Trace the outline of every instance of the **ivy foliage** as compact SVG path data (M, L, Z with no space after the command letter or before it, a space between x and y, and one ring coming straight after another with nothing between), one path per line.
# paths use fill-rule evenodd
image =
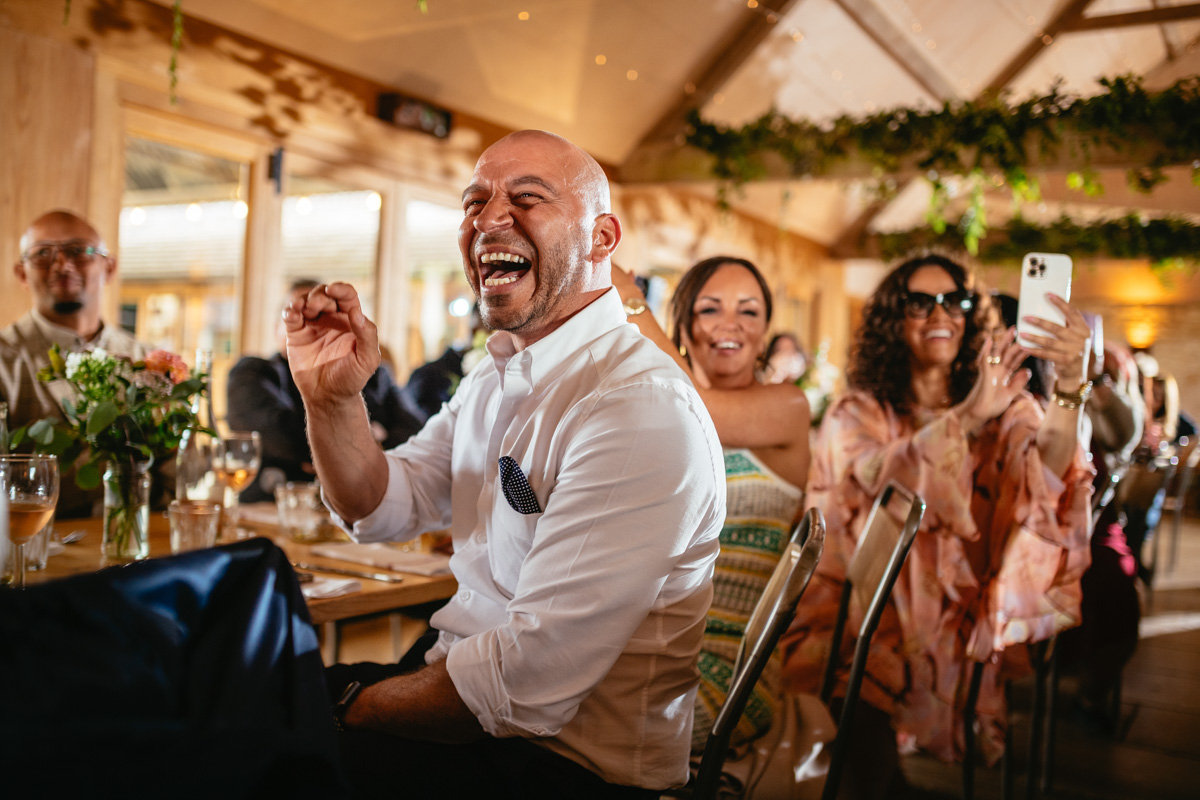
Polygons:
M1059 82L1045 95L1012 105L1007 94L989 95L974 101L954 100L932 110L897 108L862 117L845 115L824 124L788 118L773 110L747 125L731 129L702 120L697 110L690 113L687 143L713 156L712 174L722 182L722 191L768 176L768 163L782 163L793 177L823 176L852 158L866 162L879 180L877 190L884 195L895 182L886 177L915 169L934 185L928 220L938 236L945 233L947 225L944 214L949 195L948 178L956 177L965 181L973 201L956 230L958 238L974 253L987 232L982 196L989 184L1008 186L1016 207L1039 200L1040 188L1030 172L1035 165L1054 164L1075 167L1067 176L1068 187L1093 196L1104 192L1092 162L1100 151L1122 153L1139 160L1126 174L1131 187L1147 193L1164 179L1163 166L1192 163L1194 183L1200 184L1200 77L1192 75L1159 92L1147 92L1135 76L1100 79L1103 91L1087 99L1062 90Z
M1163 277L1172 269L1196 270L1195 259L1200 252L1200 226L1179 217L1147 219L1133 215L1081 224L1064 216L1046 225L1040 225L1015 217L1005 229L982 243L979 255L986 262L1017 263L1027 252L1066 252L1078 259L1105 257L1117 259L1149 258L1152 268ZM938 233L928 227L909 231L880 234L878 238L882 257L890 260L924 249L952 248L961 244L963 232L952 228Z

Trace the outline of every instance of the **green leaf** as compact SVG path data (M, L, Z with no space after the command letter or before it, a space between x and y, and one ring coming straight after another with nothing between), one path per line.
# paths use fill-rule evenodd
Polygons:
M21 426L13 432L10 437L10 451L18 447L24 439L26 435L28 426Z
M110 401L98 403L92 410L88 417L86 431L89 436L94 436L109 427L116 419L119 413L115 404Z
M47 446L51 444L54 438L54 427L52 423L49 419L42 419L33 423L29 428L29 437L35 442L40 445Z
M75 479L76 483L81 489L88 490L96 488L100 484L101 478L101 473L97 465L93 462L89 462L77 468Z

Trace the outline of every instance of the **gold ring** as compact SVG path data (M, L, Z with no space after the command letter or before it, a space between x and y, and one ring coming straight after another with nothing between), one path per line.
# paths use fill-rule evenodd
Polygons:
M985 359L988 364L996 365L1000 364L1002 360L1000 356L990 356Z

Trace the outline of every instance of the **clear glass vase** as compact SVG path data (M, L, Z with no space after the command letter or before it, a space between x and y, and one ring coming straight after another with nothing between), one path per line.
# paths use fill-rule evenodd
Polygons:
M104 520L102 552L106 561L115 562L141 560L149 556L149 505L151 478L149 470L150 462L120 462L110 461L103 476L104 492Z

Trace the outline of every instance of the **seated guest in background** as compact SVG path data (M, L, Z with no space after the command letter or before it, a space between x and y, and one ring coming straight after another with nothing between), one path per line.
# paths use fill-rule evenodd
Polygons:
M54 210L37 217L20 239L20 256L14 267L15 276L32 294L33 307L25 316L0 332L0 400L8 402L10 431L43 418L66 421L60 404L71 392L62 380L45 384L36 377L39 370L49 365L49 349L56 343L65 353L100 348L113 355L139 361L149 351L126 332L101 320L101 306L104 287L117 271L117 261L108 252L100 233L86 220L69 210ZM56 514L59 518L89 516L102 500L102 489L85 492L77 487L65 467Z
M749 260L716 256L696 264L682 277L672 300L673 335L669 339L646 308L641 292L628 272L614 268L613 279L633 323L688 371L713 419L724 451L727 499L726 519L720 535L721 549L714 572L714 599L708 615L699 665L701 678L692 743L693 751L702 751L717 712L726 699L737 650L750 616L774 570L802 504L809 463L809 407L803 390L793 384L765 385L756 380L772 311L772 294L760 272ZM779 659L771 659L730 742L734 745L758 737L769 729L782 692Z
M1114 500L1107 502L1095 523L1091 541L1092 563L1082 578L1082 623L1079 628L1065 631L1058 641L1062 651L1061 662L1066 669L1074 668L1080 677L1077 704L1085 722L1104 733L1111 733L1116 720L1110 718L1110 697L1121 678L1121 672L1137 648L1141 615L1140 600L1136 586L1137 560L1126 533L1127 521L1120 512L1120 504ZM1144 405L1137 387L1136 370L1131 353L1114 343L1104 341L1091 372L1093 391L1086 407L1091 432L1090 448L1097 473L1096 492L1104 492L1112 475L1124 476L1128 472L1134 451L1142 437Z
M442 355L414 370L403 390L406 407L423 422L438 412L451 397L465 373L477 363L479 359L473 359L471 363L466 363L467 356L472 354L477 342L486 337L486 331L480 323L478 305L474 304L471 310L471 329L469 338L464 344L448 346Z
M772 337L764 355L763 379L768 383L793 383L804 375L808 365L808 361L796 335L789 333L780 333Z
M1179 449L1190 444L1196 433L1196 428L1190 417L1180 409L1178 386L1174 377L1162 370L1156 358L1145 352L1138 352L1135 357L1145 398L1145 423L1141 440L1134 452L1134 461L1140 466L1120 488L1121 509L1126 518L1125 528L1130 547L1138 562L1138 575L1148 586L1153 579L1154 535L1161 518L1169 481L1164 481L1166 460L1172 457L1179 458Z
M830 638L845 572L875 497L893 480L924 498L928 509L872 643L847 775L851 797L884 797L899 780L895 731L944 760L962 759L962 708L974 661L987 663L977 707L986 758L993 762L1003 750L1003 680L1029 670L1026 642L1042 640L1079 622L1080 578L1088 563L1089 504L1092 473L1078 439L1089 329L1080 312L1056 297L1051 300L1067 316L1065 327L1041 320L1034 350L1017 346L1013 329L998 333L992 303L960 263L937 254L907 260L890 272L867 303L847 372L850 391L830 406L815 447L808 499L825 513L828 529L825 553L790 631L785 636L785 679L798 691L816 692L829 654ZM1020 366L1029 353L1053 361L1057 370L1056 401L1044 412L1024 389L1031 374Z
M301 395L289 369L286 352L286 330L281 319L277 328L279 352L267 359L249 356L242 357L229 372L227 388L227 421L231 430L252 430L261 433L262 458L259 476L239 496L243 502L255 502L273 499L274 486L287 481L312 481L315 475L305 430L305 411ZM380 364L367 381L361 392L370 422L371 433L378 445L388 449L402 443L420 428L421 422L404 407L400 390L387 367ZM298 299L302 299L320 283L314 280L302 279L291 284L285 309Z
M377 333L346 283L316 288L286 312L288 359L308 411L308 434L326 501L359 541L408 540L425 531L451 527L458 592L431 620L435 632L395 665L337 665L326 671L336 716L347 729L341 736L346 771L360 796L650 798L686 781L700 645L725 506L719 440L701 400L677 365L630 325L610 281L610 258L620 239L620 221L611 213L607 179L595 160L563 138L536 130L509 135L483 152L464 196L459 241L465 272L491 335L487 358L467 375L448 403L408 443L385 453L373 446L359 392L378 364Z

